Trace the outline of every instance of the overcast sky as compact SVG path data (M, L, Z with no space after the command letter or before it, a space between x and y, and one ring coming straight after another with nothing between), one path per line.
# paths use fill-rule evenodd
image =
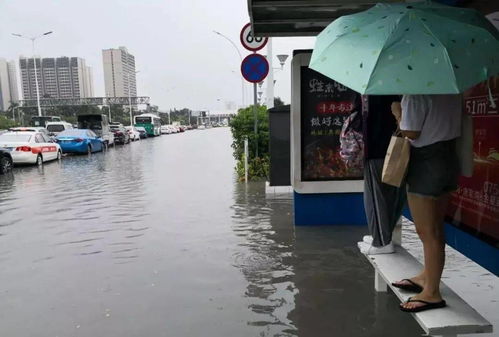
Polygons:
M151 103L159 106L162 111L175 107L180 108L223 110L226 102L232 101L241 104L240 60L232 44L212 32L215 30L225 34L237 44L243 56L247 53L239 42L239 31L249 20L246 0L41 0L0 0L0 57L18 60L20 55L31 56L30 41L14 37L10 33L35 35L51 30L53 34L39 40L36 46L36 54L44 57L73 56L82 57L93 70L95 96L104 96L102 49L124 46L136 57L138 95L151 96ZM292 54L292 49L313 48L314 38L274 38L273 54ZM275 71L275 96L279 96L288 104L290 96L290 57L283 71ZM252 93L250 86L246 85L246 102ZM279 65L275 59L274 68Z

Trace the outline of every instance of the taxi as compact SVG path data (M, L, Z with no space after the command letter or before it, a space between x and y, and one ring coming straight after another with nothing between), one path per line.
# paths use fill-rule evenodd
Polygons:
M45 162L52 160L60 159L62 155L62 152L59 144L52 142L43 132L33 131L22 131L22 129L18 129L15 131L11 131L0 135L0 148L10 152L14 164L34 164L41 165Z

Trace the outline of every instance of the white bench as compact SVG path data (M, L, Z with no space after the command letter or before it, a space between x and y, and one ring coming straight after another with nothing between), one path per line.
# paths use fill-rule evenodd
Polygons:
M448 304L446 308L430 310L418 313L412 313L415 319L429 336L443 336L447 337L456 336L462 334L490 333L494 330L491 324L452 290L442 282L441 285L441 294ZM379 292L387 292L388 285L394 293L401 301L405 301L414 294L392 286L391 283L395 282L413 275L417 275L422 269L421 263L403 248L397 245L395 254L389 254L366 256L375 269L375 289Z

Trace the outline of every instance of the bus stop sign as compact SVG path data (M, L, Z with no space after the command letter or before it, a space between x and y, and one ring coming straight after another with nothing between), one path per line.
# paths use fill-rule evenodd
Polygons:
M255 53L247 56L242 62L241 67L241 71L242 75L247 81L252 83L256 83L260 82L264 80L268 74L269 70L269 64L265 57L259 54Z

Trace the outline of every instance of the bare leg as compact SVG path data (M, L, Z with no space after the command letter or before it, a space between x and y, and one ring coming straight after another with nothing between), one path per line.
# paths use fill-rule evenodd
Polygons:
M444 220L445 211L448 199L448 194L437 199L410 194L408 196L409 204L418 234L423 244L424 254L424 291L412 298L432 302L437 302L442 300L439 287L442 272L444 267L445 259ZM423 305L418 302L409 302L402 305L407 308L413 308Z

